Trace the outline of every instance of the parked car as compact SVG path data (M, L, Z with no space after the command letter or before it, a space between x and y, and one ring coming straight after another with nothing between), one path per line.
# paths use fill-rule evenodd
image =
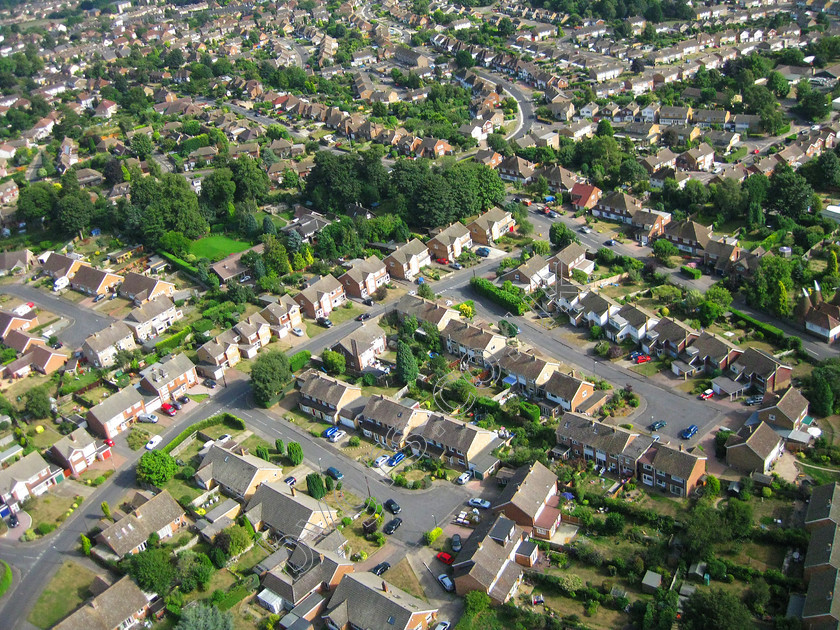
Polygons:
M450 265L451 268L455 270L459 270L463 269L463 265L459 263L455 262Z
M481 257L486 257L490 255L490 249L486 247L480 247L475 250L476 254Z
M106 295L104 294L99 294L94 298L93 303L97 303L105 299Z
M680 438L687 440L694 436L698 432L699 428L697 425L691 425L683 430L680 434Z
M284 481L287 485L291 487L295 485L296 483L296 478L293 476L288 476Z
M210 378L208 378L203 381L203 385L208 388L210 389L214 389L217 385L216 381Z
M400 527L402 523L402 519L400 517L396 517L387 523L383 528L385 534L391 535Z
M667 423L664 421L656 421L648 426L648 430L651 431L656 431L666 426Z
M326 328L330 328L334 325L333 324L329 318L323 317L321 317L316 320L318 324Z
M304 330L299 327L295 327L292 329L292 333L297 336L300 337L304 336Z
M347 435L346 431L341 430L337 430L337 431L328 437L328 442L335 443Z
M472 474L469 472L464 472L466 473L462 473L456 480L456 483L460 485L464 485L469 481L472 479Z
M638 356L634 359L636 364L641 364L646 363L651 361L652 359L650 355L643 354L643 355Z
M392 499L388 499L383 504L386 509L390 512L395 515L401 513L401 507Z
M16 514L15 515L14 513L10 515L9 522L9 527L11 528L15 528L19 526L19 520Z
M445 265L449 264L449 262L448 258L437 258L436 261L438 264Z
M606 246L613 246L617 244L618 243L614 240L616 239L609 239L603 244Z
M158 417L154 414L140 414L138 417L138 421L142 423L158 423Z
M177 400L173 400L171 404L174 409L179 411L183 408L183 404Z
M176 415L177 411L174 406L168 403L165 403L161 406L161 410L166 414L171 417Z
M710 399L714 396L714 392L713 389L706 389L704 392L699 395L699 399L706 400Z
M448 630L452 627L449 621L441 621L432 629L435 630Z
M405 459L405 454L401 452L398 452L388 458L387 465L391 467L395 466Z
M332 478L337 481L343 479L344 475L336 467L330 467L326 470L326 474Z
M371 569L371 573L377 576L381 576L392 566L387 562L382 562L377 565Z
M106 438L104 441L104 442L107 446L111 447L115 446L114 440L110 438Z
M763 401L763 396L753 396L746 399L745 402L746 405L751 406L761 404Z
M232 435L230 434L224 434L217 438L216 442L223 444L227 442L232 439Z
M450 542L452 551L456 552L460 552L462 548L462 540L460 534L454 534L452 537Z
M636 358L645 354L644 352L640 351L637 350L630 353L629 356L631 360L635 360Z
M437 577L438 581L444 589L448 592L453 592L455 588L453 581L446 574L442 574Z
M322 437L327 438L329 438L338 431L337 427L330 427L328 428L322 432Z
M468 500L468 504L472 507L485 509L489 509L491 507L491 503L486 500L478 498L472 498Z
M186 396L182 396L178 398L177 401L183 405L184 405L190 402L190 399Z
M454 562L454 557L450 554L446 552L439 552L436 556L437 559L445 564L450 565Z
M163 438L159 435L155 435L147 442L145 446L146 450L154 450L161 442Z
M356 321L358 321L362 322L368 320L372 316L368 313L363 313L358 316L357 315Z
M374 467L376 468L380 468L387 463L387 462L389 458L387 455L382 455L378 457L377 457L375 461L374 462Z

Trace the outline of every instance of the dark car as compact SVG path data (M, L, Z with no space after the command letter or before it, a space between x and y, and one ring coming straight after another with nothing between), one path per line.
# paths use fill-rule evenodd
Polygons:
M371 569L371 573L377 576L381 576L391 567L390 563L386 562L382 562L377 565Z
M357 315L356 321L358 321L362 322L368 320L372 316L368 313L363 313L358 316Z
M451 548L453 552L460 552L462 548L462 542L460 534L454 534L451 539Z
M383 529L384 533L390 535L394 533L402 524L402 520L400 517L396 517L385 525Z
M316 320L318 324L326 328L330 328L334 325L333 324L329 318L327 318L321 317Z
M647 428L651 431L656 431L666 426L666 422L664 421L657 421L653 423Z
M181 410L183 406L183 404L177 400L173 400L171 404L176 410Z
M691 425L683 430L680 434L680 438L687 440L691 438L698 432L699 428L697 425Z
M326 474L331 477L336 481L340 481L344 476L336 467L330 467L326 470Z
M203 385L206 387L210 389L214 389L217 385L216 381L212 379L208 378L203 381Z
M609 239L603 243L607 246L613 246L617 244L615 240L613 239Z
M395 515L401 513L401 508L393 499L389 499L384 503L384 507L390 512Z
M186 396L182 396L177 399L177 402L182 403L180 404L184 405L190 402L190 399Z
M287 485L291 487L295 485L296 483L296 478L293 476L288 476L284 481Z
M93 301L95 303L97 303L105 299L106 295L104 294L100 294L96 296Z
M362 303L367 306L373 306L373 302L372 298L369 297L362 300Z
M19 520L16 514L12 514L9 519L9 527L14 528L18 527L19 525Z

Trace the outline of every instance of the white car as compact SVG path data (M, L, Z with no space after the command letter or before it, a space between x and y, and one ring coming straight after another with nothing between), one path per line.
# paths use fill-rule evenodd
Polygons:
M216 442L220 444L223 444L233 438L230 434L224 434L217 439Z
M144 423L158 423L158 417L154 414L140 414L138 417L138 421Z
M146 443L145 448L147 450L154 450L161 442L163 438L159 435L155 435Z
M374 462L374 467L378 468L382 468L385 465L389 458L387 455L382 455L378 457L377 457L375 461Z
M435 626L433 630L448 630L452 627L451 626L450 622L446 621L441 621Z
M473 507L485 509L489 509L491 507L491 503L487 500L476 498L470 498L467 504Z
M462 473L456 480L456 483L460 485L464 485L472 479L472 473L468 472L464 472L466 473Z
M293 334L299 337L300 337L304 336L304 332L302 328L298 327L296 327L292 329Z
M347 435L345 431L341 430L339 430L334 433L328 438L329 442L333 443L337 442Z
M453 592L455 588L453 582L450 577L445 574L442 574L437 577L438 581L444 589L448 592Z

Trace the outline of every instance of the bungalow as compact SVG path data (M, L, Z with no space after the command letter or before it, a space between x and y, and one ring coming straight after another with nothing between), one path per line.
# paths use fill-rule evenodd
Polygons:
M90 295L98 296L107 294L123 281L123 276L88 266L82 266L76 273L70 282L70 286L74 289Z
M772 467L783 451L783 440L770 425L761 422L756 425L746 425L736 434L730 436L725 444L727 465L738 470L749 474L754 473L769 474Z
M0 469L0 512L3 516L20 511L20 503L33 496L39 496L47 492L49 488L63 480L62 470L49 464L37 451L33 451L7 467Z
M251 252L258 254L262 254L264 249L264 244L259 244L243 252L235 253L228 256L220 261L210 265L210 271L218 276L221 284L226 284L234 280L238 280L249 273L249 268L242 264L241 259L244 254Z
M460 315L458 311L443 306L433 301L414 295L405 295L397 304L395 310L401 322L413 316L419 324L428 323L436 327L438 331L443 331L451 321L460 321Z
M419 274L422 268L428 266L431 262L430 252L427 246L416 238L414 238L404 245L402 245L384 259L389 276L411 281Z
M153 300L159 296L164 296L170 298L174 297L175 289L175 284L149 276L133 272L129 272L125 276L123 283L119 288L119 292L120 296L134 301L138 306Z
M372 255L363 260L354 262L351 268L338 278L348 295L361 299L368 298L374 294L378 288L386 284L391 280L385 263L377 257Z
M135 506L132 512L124 516L98 534L96 540L119 558L139 553L147 548L147 542L152 534L156 534L159 540L164 541L188 525L184 511L166 489L151 497L138 490L130 503Z
M245 453L239 454L214 444L204 456L194 478L198 486L206 490L211 490L217 487L226 495L240 501L250 499L262 483L270 483L281 480L282 469L258 457Z
M371 438L377 443L395 451L403 449L406 445L406 437L417 430L428 420L429 412L418 409L416 403L410 406L406 400L396 401L381 395L370 397L357 419L359 428L366 437Z
M362 396L360 387L348 384L313 370L309 370L296 379L300 387L298 405L302 412L335 425L341 424L355 429L355 414L348 406Z
M302 322L301 311L300 306L289 295L282 295L277 302L272 303L267 306L259 313L263 319L267 321L273 334L278 337L284 337L288 331L300 326Z
M29 350L21 357L10 363L5 366L4 373L8 378L21 378L29 374L33 368L40 373L47 375L51 374L64 366L68 359L67 355L60 353L41 344L35 344L30 346Z
M555 283L555 275L548 260L542 256L536 255L530 258L518 267L504 274L500 278L500 282L505 282L510 281L516 288L521 289L524 293L529 294L543 287L549 287Z
M18 331L23 332L37 327L39 323L37 316L34 310L29 310L26 314L20 315L4 311L0 311L0 339L4 339L13 331Z
M114 364L118 351L134 351L136 347L133 330L123 322L117 321L106 328L86 338L82 346L82 352L89 362L96 367L108 367Z
M510 212L505 211L498 207L495 207L482 214L473 221L467 225L472 242L484 245L491 245L502 236L514 230L515 226L515 221Z
M146 412L144 398L136 388L129 386L110 396L89 410L86 417L89 427L101 437L113 439L116 435L128 429L138 415Z
M52 252L47 259L43 262L42 269L48 276L54 279L65 277L71 279L81 267L91 265L80 258L76 258Z
M378 357L386 351L386 341L384 332L377 324L365 324L348 335L332 347L332 351L340 353L345 357L347 368L352 372L362 372L375 366L378 361Z
M441 332L441 340L447 352L453 355L479 365L486 365L497 352L505 347L505 337L471 324L455 320L451 320Z
M313 319L327 317L336 308L347 300L344 288L340 282L332 275L322 277L308 287L293 297L306 315Z
M169 297L161 296L137 306L124 318L124 323L131 328L137 341L141 343L163 333L177 321L183 318L183 312L176 307Z
M95 439L82 427L76 429L53 444L49 451L51 457L65 470L74 475L79 475L95 461L109 458L111 454L110 447L104 443L98 446Z
M275 536L294 540L298 542L319 537L329 529L334 528L338 519L336 511L323 502L312 498L307 494L297 491L285 483L277 482L260 484L246 505L244 514L256 531L267 530Z
M503 515L524 530L525 534L549 541L554 535L561 520L561 513L559 509L558 484L557 475L538 461L528 466L521 466L508 481L501 494L496 500L492 508L494 513Z
M11 275L28 272L31 268L38 263L37 257L28 249L5 252L0 253L0 276Z
M428 241L427 246L433 258L453 261L457 259L463 251L472 247L472 242L470 231L461 223L457 222L451 224Z
M81 607L54 626L54 630L124 630L142 624L149 615L151 602L155 596L144 593L135 583L130 576L125 576L101 592L95 591L95 596ZM98 587L102 576L97 576L91 589Z

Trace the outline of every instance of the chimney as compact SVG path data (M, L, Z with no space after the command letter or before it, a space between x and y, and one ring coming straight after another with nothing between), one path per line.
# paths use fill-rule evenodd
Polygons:
M387 583L383 580L381 584L382 584L382 588L383 592L388 593L389 591Z
M76 436L71 432L68 436L71 442L76 442Z

